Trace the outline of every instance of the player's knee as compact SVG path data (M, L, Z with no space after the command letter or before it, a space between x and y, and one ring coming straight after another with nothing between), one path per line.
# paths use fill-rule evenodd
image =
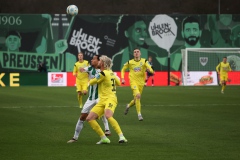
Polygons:
M87 113L82 113L80 117L80 119L81 121L85 121L88 115Z
M82 92L80 91L78 91L78 95L82 95Z
M87 91L83 91L83 94L86 95L87 93Z
M141 94L139 92L136 96L136 99L140 99L141 98Z
M106 119L110 119L108 118L112 117L112 115L106 114L105 115Z
M88 122L92 120L94 120L98 118L98 116L92 112L90 112L90 114L86 117L86 121L88 121Z

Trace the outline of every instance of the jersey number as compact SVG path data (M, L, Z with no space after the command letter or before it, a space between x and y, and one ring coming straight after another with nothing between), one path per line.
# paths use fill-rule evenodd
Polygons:
M111 78L113 88L112 91L116 91L115 81L116 80L112 78L112 80Z

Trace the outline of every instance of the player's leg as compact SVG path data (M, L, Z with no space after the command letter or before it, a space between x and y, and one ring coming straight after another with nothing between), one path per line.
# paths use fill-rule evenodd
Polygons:
M96 103L96 101L95 100L91 100L87 99L86 103L85 103L81 112L80 118L78 119L75 129L74 135L72 139L67 142L68 143L78 142L77 141L79 136L82 130L84 125L83 125L85 121L87 116L88 116L88 114L93 107Z
M83 95L87 95L88 91L88 84L86 83L84 84L82 84L82 93Z
M82 86L80 82L79 81L78 79L76 82L76 87L78 95L77 93L77 96L80 109L81 108L83 107L82 98Z
M97 123L96 119L102 115L104 114L104 103L102 103L101 101L93 107L86 119L94 131L99 135L101 139L97 144L106 144L110 143L110 140L108 139L98 123Z
M107 120L104 114L101 118L105 128L105 134L106 136L110 136L111 134L109 127L108 121Z
M226 80L226 76L221 75L220 78L222 87L221 92L222 93L224 93L224 90L226 85L226 81L224 80Z
M224 76L223 79L222 92L223 94L224 92L224 91L226 87L226 83L228 80L228 76Z
M154 86L154 75L151 76L152 80L152 86Z
M126 116L128 114L130 107L134 106L135 104L135 99L134 90L136 89L136 85L135 84L131 84L130 83L133 94L134 99L130 101L130 103L126 105L126 107L124 113Z
M143 87L141 84L139 87L139 85L136 87L135 94L136 99L135 97L136 101L135 99L136 107L136 108L138 116L139 121L143 121L143 118L141 114L141 102L140 101L143 88Z
M113 115L117 105L117 100L108 100L106 103L104 113L105 116L115 131L119 136L119 143L126 143L127 141L127 139L125 138L119 125L115 118L113 118Z
M132 100L131 100L129 104L127 104L125 109L124 114L127 115L130 108L131 107L135 105L135 99L134 99Z

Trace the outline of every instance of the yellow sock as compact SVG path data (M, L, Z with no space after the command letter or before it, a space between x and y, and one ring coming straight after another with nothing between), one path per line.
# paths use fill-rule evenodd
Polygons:
M122 134L121 128L120 127L117 121L112 117L108 118L108 121L111 125L115 131L118 135L121 134Z
M222 90L223 92L226 86L223 84L222 86Z
M82 95L79 95L78 93L78 100L80 108L84 107L83 106L82 101Z
M129 103L129 107L131 107L135 104L134 100L133 100Z
M94 131L101 137L105 136L105 135L99 124L98 124L96 120L92 120L88 122Z
M136 102L136 106L137 114L141 114L141 106L140 99L136 99L135 104Z

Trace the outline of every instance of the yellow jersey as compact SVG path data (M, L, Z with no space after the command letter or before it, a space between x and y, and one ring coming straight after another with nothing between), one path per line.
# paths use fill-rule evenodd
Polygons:
M100 101L101 99L116 98L116 86L118 86L120 85L120 81L119 77L116 76L112 70L104 70L100 72L95 78L90 80L89 83L91 85L98 84L98 90Z
M124 65L121 71L121 78L124 78L125 72L128 68L129 70L129 76L130 84L144 85L145 83L146 73L146 69L149 69L150 73L153 73L153 70L150 64L146 59L142 58L138 61L134 60L135 59L130 60L124 64Z
M217 72L220 72L220 75L227 75L228 71L231 71L231 68L229 63L228 62L224 63L225 62L220 62L217 66L216 68Z
M79 62L79 61L75 63L73 70L73 75L77 74L76 80L78 81L76 82L84 83L88 83L89 78L88 77L88 73L86 72L80 72L79 70L80 68L84 68L89 66L89 62L85 60L83 62Z

